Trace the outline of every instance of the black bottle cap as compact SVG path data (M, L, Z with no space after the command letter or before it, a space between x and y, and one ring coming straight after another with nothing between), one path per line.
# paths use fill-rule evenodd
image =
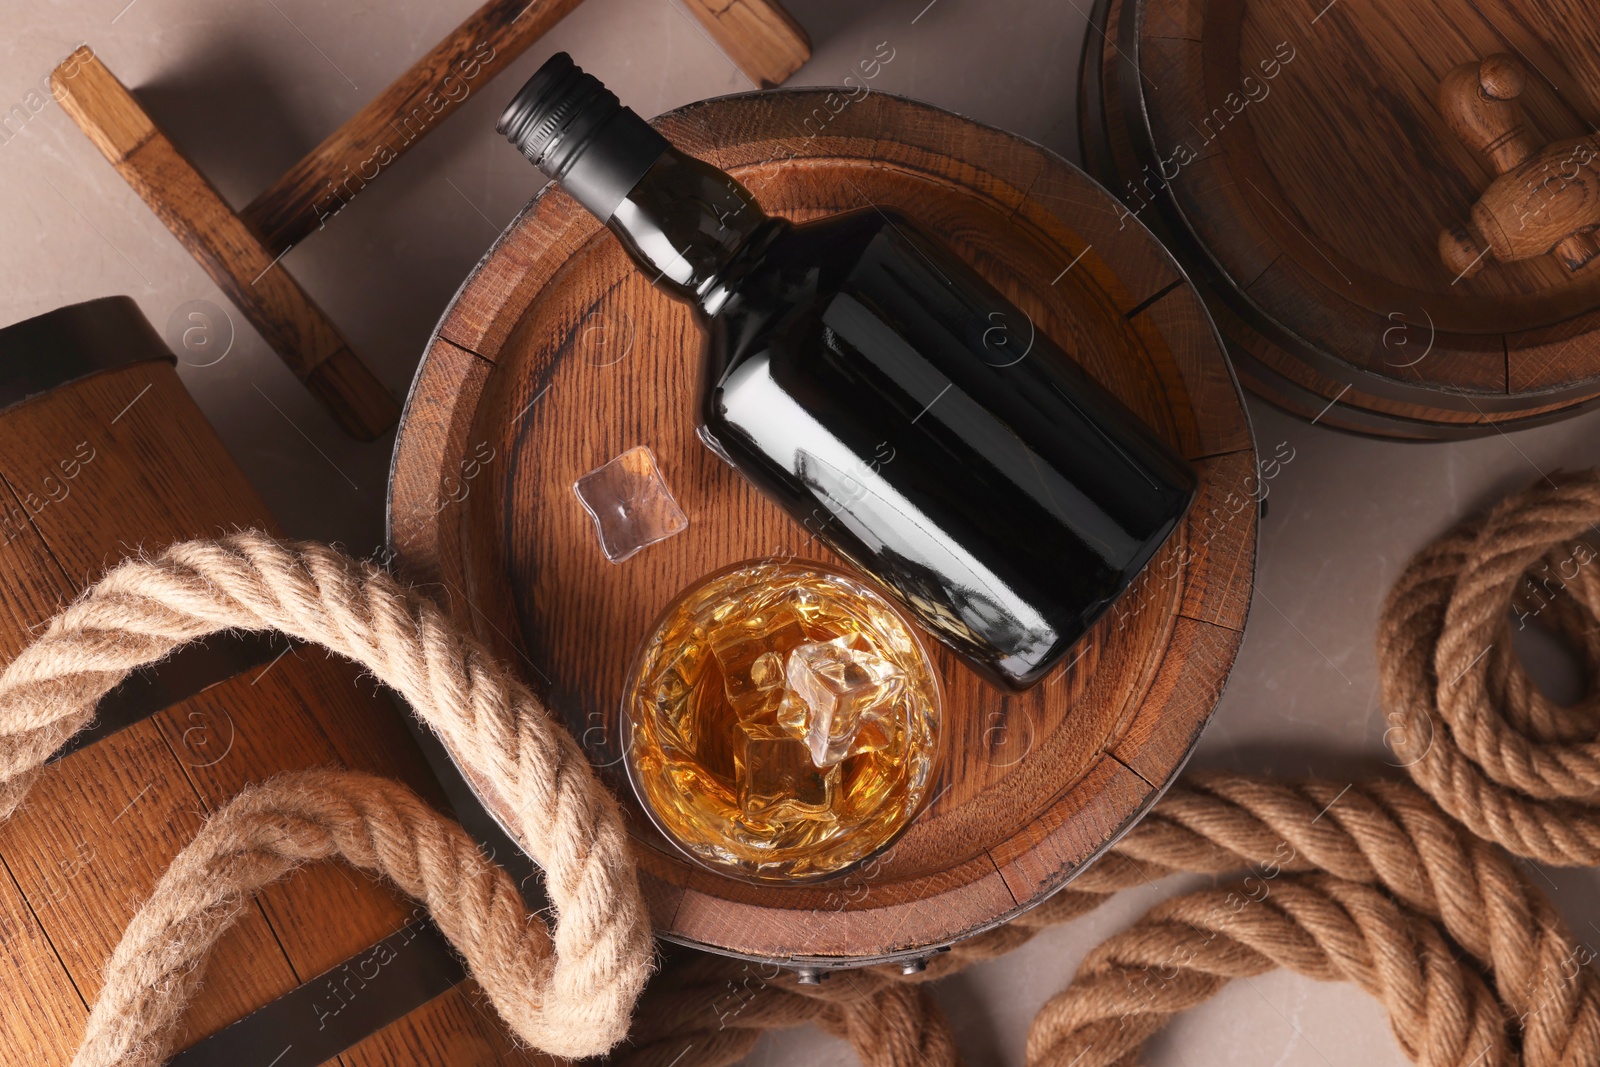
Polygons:
M604 222L648 170L671 145L597 79L581 70L565 52L554 55L535 73L509 103L497 123L497 129L544 174L561 185Z

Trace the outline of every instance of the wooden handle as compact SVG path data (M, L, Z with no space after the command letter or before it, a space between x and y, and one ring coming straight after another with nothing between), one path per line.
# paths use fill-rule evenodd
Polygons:
M397 423L400 408L395 399L352 350L335 326L223 201L219 194L159 129L124 86L86 46L73 53L50 76L55 95L69 115L246 316L301 381L306 384L345 430L361 440L373 440Z
M696 16L726 55L761 89L780 85L811 57L811 42L806 32L776 0L683 0L688 9Z
M1506 54L1495 54L1477 63L1467 63L1454 68L1441 83L1438 98L1439 108L1449 126L1463 143L1488 156L1498 175L1509 172L1536 152L1539 146L1527 129L1518 99L1526 85L1526 70L1516 58Z
M241 211L240 215L272 254L277 255L317 229L395 161L570 12L582 0L489 0Z
M1526 124L1519 98L1526 85L1527 73L1522 63L1511 55L1497 54L1453 68L1441 82L1437 105L1447 124L1463 143L1485 155L1498 175L1473 207L1471 222L1446 228L1438 238L1441 261L1460 278L1477 274L1490 254L1505 263L1553 253L1570 271L1579 269L1600 254L1600 242L1592 231L1600 224L1600 143L1588 135L1540 145Z

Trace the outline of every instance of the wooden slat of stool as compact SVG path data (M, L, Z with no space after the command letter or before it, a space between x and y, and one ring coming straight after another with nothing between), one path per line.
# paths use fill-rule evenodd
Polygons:
M295 374L313 392L346 431L363 440L373 440L395 423L400 408L392 395L354 353L337 328L233 212L215 190L152 121L129 92L94 55L76 54L51 75L58 100L106 157L240 309Z
M380 173L582 2L577 0L490 0L242 210L239 217L257 234L264 248L275 256L315 231ZM751 80L764 87L781 83L810 57L807 33L779 5L768 0L684 0L718 44Z
M573 9L582 0L490 0L242 210L236 214L86 45L78 49L53 71L51 85L68 113L236 304L289 367L351 436L372 441L395 424L400 407L326 316L277 261L347 203L429 131ZM775 0L684 0L717 43L752 80L764 87L782 82L810 57L807 34Z
M320 227L349 200L571 11L582 0L490 0L238 213L271 255L278 255Z
M780 4L769 0L684 0L685 4L706 29L725 54L753 81L762 88L771 88L781 84L810 58L811 46L807 33Z

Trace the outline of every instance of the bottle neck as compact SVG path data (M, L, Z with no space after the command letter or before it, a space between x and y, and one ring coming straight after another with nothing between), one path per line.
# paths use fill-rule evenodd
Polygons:
M655 284L715 315L729 295L728 284L748 252L763 241L756 240L783 223L764 214L748 190L726 173L702 161L669 147L618 204L607 223L626 249Z
M679 151L566 54L558 52L533 75L504 110L496 127L521 153L607 225L655 283L713 316L728 301L733 282L769 239L787 227L786 221L767 218L748 191L725 172Z

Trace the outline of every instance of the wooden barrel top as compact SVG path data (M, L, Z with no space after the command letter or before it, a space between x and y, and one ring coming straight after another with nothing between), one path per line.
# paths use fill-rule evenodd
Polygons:
M682 943L759 958L827 962L907 957L997 924L1057 890L1136 819L1178 771L1214 707L1241 641L1255 565L1255 454L1238 390L1201 302L1168 255L1144 228L1119 224L1119 205L1075 167L1024 140L903 98L810 90L749 94L692 105L656 120L671 141L745 181L768 210L799 220L857 207L895 206L924 221L1196 464L1203 484L1194 510L1140 581L1054 674L1022 696L992 690L938 645L950 745L933 803L865 879L800 888L751 886L688 865L639 812L619 763L617 714L627 662L661 608L698 577L731 563L800 547L805 532L701 446L694 433L701 341L688 309L654 290L607 231L564 193L548 189L533 200L473 272L442 319L413 385L396 448L390 488L390 539L402 575L429 588L503 657L521 663L528 680L580 739L631 815L643 883L660 934ZM643 443L690 520L688 529L616 565L607 562L571 485L578 476ZM479 786L487 807L503 817L504 801ZM843 565L821 548L806 554Z
M1490 262L1476 275L1458 278L1439 261L1440 229L1463 222L1495 175L1486 158L1462 143L1444 122L1437 101L1440 82L1453 67L1497 53L1520 55L1531 76L1519 102L1539 143L1591 132L1600 118L1600 16L1584 4L1437 0L1401 5L1354 0L1265 3L1246 0L1101 0L1093 16L1107 36L1090 35L1081 77L1084 155L1091 171L1159 230L1201 284L1247 386L1289 409L1345 429L1409 438L1462 437L1571 415L1600 399L1600 265L1569 271L1551 255L1514 263Z

